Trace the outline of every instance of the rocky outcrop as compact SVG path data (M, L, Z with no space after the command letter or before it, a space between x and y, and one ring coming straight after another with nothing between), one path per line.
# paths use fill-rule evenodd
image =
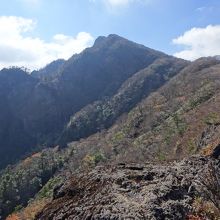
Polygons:
M203 157L193 157L177 163L173 162L165 165L151 164L120 164L116 166L100 166L89 172L78 174L64 184L58 187L54 191L54 200L48 205L37 215L36 219L41 220L47 220L52 219L56 220L67 219L153 219L157 220L168 219L185 219L187 215L192 209L191 205L196 191L196 185L197 175L207 162L208 159Z

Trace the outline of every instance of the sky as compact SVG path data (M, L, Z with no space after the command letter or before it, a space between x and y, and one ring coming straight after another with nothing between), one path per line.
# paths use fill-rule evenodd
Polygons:
M193 60L203 56L212 56L220 54L220 0L0 0L0 68L12 66L25 66L31 70L41 68L52 61L61 58L67 59L76 53L80 53L84 49L91 46L98 36L106 36L110 34L117 34L131 40L145 45L146 46L184 59Z

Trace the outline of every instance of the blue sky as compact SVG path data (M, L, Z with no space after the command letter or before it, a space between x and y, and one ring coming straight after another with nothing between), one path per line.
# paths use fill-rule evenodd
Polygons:
M220 54L220 0L2 0L0 8L0 26L8 27L0 31L0 67L12 65L20 65L27 66L32 69L41 67L52 60L58 58L67 58L74 53L78 53L86 47L91 46L94 40L98 36L114 33L152 48L180 57L193 60L201 56L206 56Z

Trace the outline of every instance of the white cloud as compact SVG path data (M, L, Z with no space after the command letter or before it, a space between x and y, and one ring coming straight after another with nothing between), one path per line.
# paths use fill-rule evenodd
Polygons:
M201 12L205 10L207 8L205 7L199 7L195 9L197 10L195 11Z
M184 48L183 50L174 54L174 56L181 58L190 60L194 60L200 57L208 56L212 56L219 55L220 53L220 25L208 25L207 27L203 28L193 28L185 32L183 35L172 40L174 44L183 46Z
M0 16L0 68L11 66L25 66L31 69L39 68L56 59L61 58L67 59L75 53L78 53L93 43L93 37L89 33L83 32L78 33L75 37L71 36L67 36L62 34L58 34L52 37L51 42L46 42L42 39L35 37L31 36L31 31L36 27L36 22L31 19L21 18L23 17L7 16Z
M196 11L201 13L204 12L209 12L207 13L212 12L213 12L214 8L213 6L206 7L204 6L202 7L200 7L196 8Z

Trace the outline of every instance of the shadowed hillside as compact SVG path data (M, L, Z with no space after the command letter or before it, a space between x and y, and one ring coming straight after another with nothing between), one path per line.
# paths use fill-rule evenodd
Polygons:
M118 117L124 113L128 112L138 103L152 92L156 90L164 84L171 78L174 76L189 63L183 60L170 57L165 57L167 58L158 59L150 65L142 70L136 73L122 84L122 85L115 95L110 98L106 98L105 100L95 102L87 106L77 113L72 116L63 133L58 143L62 145L63 144L73 140L77 140L83 137L87 137L95 132L100 131L109 127L113 124Z
M9 163L15 162L15 158L20 158L24 155L40 148L55 145L71 116L82 108L96 101L104 99L113 96L124 82L138 71L148 66L158 59L169 56L162 53L132 42L116 35L110 35L107 37L100 37L95 41L94 46L83 51L81 54L75 55L66 61L60 60L54 62L48 65L44 68L29 75L23 71L18 69L5 69L0 72L0 92L2 97L1 102L1 122L0 129L2 132L0 139L1 144L0 151L5 156L0 163L0 169ZM95 133L97 129L90 129L89 133ZM80 137L88 136L87 131L84 135L80 135Z

